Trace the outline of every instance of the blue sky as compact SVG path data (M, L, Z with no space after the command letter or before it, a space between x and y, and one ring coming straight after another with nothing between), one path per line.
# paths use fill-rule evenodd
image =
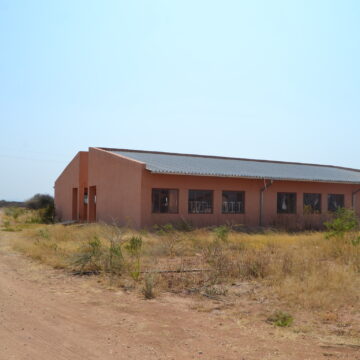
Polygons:
M23 200L38 192L52 193L54 181L76 152L92 146L100 146L168 151L331 164L360 168L359 146L360 122L360 2L356 0L266 1L157 0L99 1L30 1L0 0L0 199Z

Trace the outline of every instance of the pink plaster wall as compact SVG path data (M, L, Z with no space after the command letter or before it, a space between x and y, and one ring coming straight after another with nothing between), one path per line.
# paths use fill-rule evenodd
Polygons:
M310 182L282 181L276 181L264 192L264 225L270 226L303 227L310 227L310 225L317 227L329 218L328 209L328 194L345 194L345 207L350 208L352 207L352 193L356 187L355 185L330 183ZM277 214L277 192L293 192L297 194L297 209L296 214ZM321 214L313 214L309 215L303 214L303 193L321 193Z
M141 194L141 178L144 165L138 162L130 160L126 158L97 148L89 148L88 187L96 186L96 221L101 221L109 223L116 223L122 225L127 225L138 228L141 226L140 214Z
M218 225L228 223L250 226L258 226L260 221L260 190L264 185L264 180L249 179L191 176L167 175L153 174L144 170L143 176L142 187L141 225L147 227L157 224L165 224L183 219L197 226ZM337 184L313 182L279 181L275 181L264 193L263 212L263 226L282 226L291 228L300 227L318 227L328 219L327 202L328 194L345 194L345 206L349 208L352 206L352 192L360 187L347 184ZM151 196L152 188L179 189L179 214L154 214L151 210ZM213 214L188 214L188 193L189 189L213 190ZM245 191L245 214L222 214L221 210L222 190ZM296 214L277 214L277 192L293 192L297 194L297 209ZM322 213L318 215L303 215L303 193L320 193L322 197ZM357 194L356 210L360 215L360 193Z
M182 219L191 223L195 226L202 226L217 225L226 223L241 224L246 224L250 226L254 226L258 225L259 202L259 190L262 186L262 182L257 180L196 176L163 175L157 174L152 174L144 170L142 188L142 226L148 227L154 224L165 224L171 222L176 222ZM164 188L179 189L179 214L153 214L151 207L151 198L152 188ZM213 214L188 214L188 189L209 190L213 190ZM221 214L222 190L232 190L245 191L245 214Z
M88 152L79 152L67 166L55 182L55 203L56 215L61 221L72 220L72 194L73 188L78 188L78 217L80 217L82 204L81 191L86 184L87 174L87 162Z
M131 226L137 228L176 222L182 219L190 222L195 226L200 226L218 225L227 223L238 224L243 224L250 227L259 225L260 203L260 190L264 185L264 180L197 176L167 175L153 174L146 170L143 163L97 148L89 148L89 152L79 152L55 182L55 199L57 215L63 220L70 220L72 216L72 188L77 187L79 191L78 208L80 221L86 219L83 208L83 190L96 185L96 221L101 221ZM345 194L345 207L351 208L352 204L352 194L360 185L322 183L316 182L276 181L264 192L263 225L268 226L305 227L318 226L327 218L327 197L329 193ZM179 189L179 214L152 214L151 201L152 188ZM188 214L188 193L189 189L200 190L213 190L213 214ZM222 190L245 191L245 214L221 214ZM277 192L297 192L297 214L277 214ZM316 215L303 215L303 196L305 192L322 194L322 214ZM360 217L360 191L356 197L356 210ZM89 206L86 215L89 220Z

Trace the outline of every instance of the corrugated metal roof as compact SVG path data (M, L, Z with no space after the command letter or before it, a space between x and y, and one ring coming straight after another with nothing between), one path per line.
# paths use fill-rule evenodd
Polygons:
M233 177L255 178L279 180L310 181L360 184L360 170L343 168L327 165L306 164L246 159L228 158L209 156L165 153L130 150L103 149L141 162L145 164L146 169L154 173L206 176Z

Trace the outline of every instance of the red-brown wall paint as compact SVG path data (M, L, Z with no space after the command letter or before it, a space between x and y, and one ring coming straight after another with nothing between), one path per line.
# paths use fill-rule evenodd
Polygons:
M344 194L345 198L345 207L350 208L352 207L352 193L357 186L346 184L323 183L317 182L307 182L285 181L274 181L271 187L266 190L264 196L264 224L268 226L281 226L300 227L312 225L316 227L321 226L321 224L329 218L328 209L328 194ZM277 192L293 192L297 194L297 200L296 205L297 209L296 214L277 214ZM303 210L303 193L321 193L321 214L304 215Z
M87 219L86 207L84 203L84 191L88 186L88 152L82 152L80 153L79 184L79 207L78 205L79 213L79 219L82 221L86 221Z
M96 148L89 148L89 172L88 183L89 187L96 186L96 217L97 221L103 221L109 223L115 223L123 225L127 225L138 228L141 227L140 214L141 192L141 178L144 165L121 156Z
M265 180L231 178L152 174L144 170L142 186L142 226L148 227L154 224L165 224L171 222L176 222L182 219L187 221L196 226L218 225L227 223L242 224L252 227L260 225L260 189L264 187ZM310 182L286 181L274 181L272 185L264 191L263 210L263 226L305 227L318 227L329 218L327 204L328 194L345 194L345 207L352 208L352 193L358 188L357 185ZM179 214L152 214L151 209L151 194L152 188L179 189ZM188 193L190 189L213 190L213 214L188 214ZM245 214L221 214L222 190L245 191ZM296 214L277 214L277 192L293 192L297 194L297 209ZM322 201L322 214L309 215L303 214L303 193L320 193ZM357 213L360 214L360 194L358 192L356 206Z
M77 209L78 213L77 218L81 218L83 214L83 197L82 199L83 190L87 185L87 172L88 152L84 152L82 151L77 154L60 175L55 182L55 205L57 218L63 221L73 219L72 214L72 200L73 188L77 188L78 197L77 202L78 204Z
M177 222L182 219L191 223L195 226L205 226L222 224L227 223L246 224L250 226L254 226L258 225L259 201L259 192L262 182L258 180L198 176L163 175L157 174L152 174L145 170L143 174L142 191L142 202L141 206L142 212L142 226L148 227L157 224L165 224L171 222ZM151 207L151 198L152 188L179 189L179 214L153 214ZM188 214L188 189L207 190L213 190L213 214ZM245 214L221 214L222 190L234 190L245 191Z

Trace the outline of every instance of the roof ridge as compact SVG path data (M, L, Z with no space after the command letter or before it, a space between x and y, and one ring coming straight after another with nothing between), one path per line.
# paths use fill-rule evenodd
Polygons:
M346 170L360 172L360 169L345 167L334 165L319 164L313 163L293 162L274 160L255 159L245 158L230 157L211 155L192 154L186 153L180 153L166 152L145 150L127 149L112 148L98 147L101 149L108 151L122 151L138 153L160 154L163 155L172 155L190 157L208 158L230 160L254 161L256 162L271 163L293 165L316 166Z

